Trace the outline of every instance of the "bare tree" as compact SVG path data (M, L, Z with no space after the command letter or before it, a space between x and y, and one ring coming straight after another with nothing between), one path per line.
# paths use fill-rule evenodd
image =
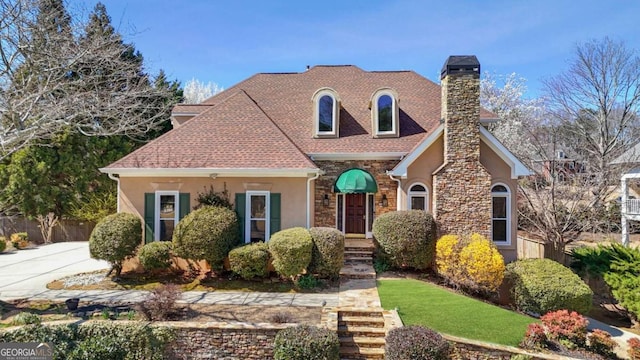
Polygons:
M618 42L607 37L600 40L593 40L580 44L576 47L575 56L566 71L546 81L545 84L551 116L562 125L563 137L572 144L588 163L589 171L592 175L593 205L604 201L609 193L619 182L619 174L616 167L611 165L611 161L637 142L639 125L638 113L640 109L640 57L636 50L628 48L624 42Z
M196 104L200 103L210 97L224 90L224 89L215 83L209 82L205 84L194 78L185 84L183 92L184 102L188 104Z
M60 22L60 11L47 13L42 11L47 5L46 0L0 0L0 158L6 156L36 140L46 140L64 129L72 129L87 136L122 135L141 137L147 132L154 129L165 119L168 108L173 106L172 102L159 100L173 98L170 89L152 86L152 79L143 71L140 63L131 61L126 55L127 47L118 36L85 36L85 22L68 15L68 22ZM64 30L62 25L55 32L43 24L67 24L70 29Z

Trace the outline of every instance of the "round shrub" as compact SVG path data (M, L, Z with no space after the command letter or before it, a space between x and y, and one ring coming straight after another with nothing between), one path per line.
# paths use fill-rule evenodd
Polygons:
M425 211L417 210L412 210L408 211L396 211L383 214L375 219L373 225L373 236L380 245L383 251L388 255L392 266L399 268L406 268L425 269L431 266L434 258L436 235L436 225L431 215Z
M338 360L340 343L338 337L335 332L329 330L308 325L297 325L299 326L283 329L276 334L274 348L274 360Z
M231 270L246 280L256 277L264 277L268 275L268 270L269 254L267 244L261 242L257 242L233 249L229 253L229 261Z
M591 307L593 294L590 288L575 274L569 269L551 259L526 259L513 262L506 266L505 278L509 281L514 304L519 310L532 313L543 314L556 310L564 309L581 313L587 313Z
M459 256L462 245L461 240L457 235L445 235L436 241L436 253L435 257L436 267L438 274L452 283L455 283L457 279L461 276L461 270L459 266Z
M269 251L272 258L272 263L276 271L283 276L294 276L303 272L309 265L311 261L313 244L309 231L304 228L299 227L282 230L272 235L268 243Z
M313 243L312 258L309 267L310 272L317 274L321 277L335 278L339 276L340 271L344 263L344 235L338 230L334 228L322 227L314 227L309 230Z
M502 283L504 277L505 267L504 259L494 244L484 237L478 234L472 234L467 242L461 250L459 256L460 268L464 270L468 284L466 286L472 290L493 292L497 291Z
M416 325L392 329L386 337L385 354L385 359L390 360L404 360L408 359L419 360L444 360L449 358L449 344L440 334L430 329Z
M176 227L173 234L173 250L174 254L185 259L197 260L206 260L213 269L221 269L224 260L230 251L238 241L238 220L235 212L227 208L205 206L191 212L180 221Z
M141 242L142 236L142 225L139 217L129 213L118 213L107 216L95 226L90 236L89 243L89 248L91 257L96 259L105 260L111 263L112 267L111 271L115 271L115 275L119 276L122 269L122 264L124 260L135 255L135 250Z
M171 250L172 246L171 242L158 241L146 244L139 249L138 256L139 260L144 269L150 271L168 269L171 265Z

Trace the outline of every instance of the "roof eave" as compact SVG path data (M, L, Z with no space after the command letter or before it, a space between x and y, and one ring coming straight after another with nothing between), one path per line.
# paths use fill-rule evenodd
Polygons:
M522 176L528 176L534 174L512 153L491 134L487 129L480 125L480 137L502 160L510 166L511 170L511 178L516 179Z
M100 171L107 174L116 174L122 177L223 177L307 177L311 174L316 174L320 173L320 169L316 168L286 168L276 169L254 168L99 168Z

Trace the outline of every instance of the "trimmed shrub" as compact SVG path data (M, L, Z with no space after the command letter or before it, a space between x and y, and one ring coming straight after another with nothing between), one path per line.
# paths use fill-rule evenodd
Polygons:
M338 360L340 343L338 337L335 332L326 329L308 325L297 325L299 326L283 329L276 334L274 346L274 360Z
M393 211L381 215L374 220L373 227L373 235L376 240L384 252L388 255L391 265L397 268L412 268L421 270L429 268L433 264L436 242L436 225L431 214L420 210L410 210L408 211Z
M309 231L304 228L299 227L282 230L272 235L268 243L268 247L272 258L272 263L275 269L278 274L291 277L302 273L309 265L311 261L313 243Z
M109 261L113 267L109 272L114 271L117 278L122 270L122 264L126 259L134 256L136 249L141 242L142 236L142 223L138 216L128 213L117 213L106 217L95 226L90 236L89 243L89 249L92 258Z
M4 251L6 248L7 247L6 238L2 236L0 236L0 253Z
M546 329L547 335L549 339L556 340L563 344L567 344L582 347L586 345L587 328L588 322L586 318L574 311L570 312L566 310L560 310L556 311L550 312L541 317L542 323Z
M171 250L172 246L171 242L157 241L146 244L139 249L138 254L138 258L144 269L149 271L158 270L163 270L168 269L171 265Z
M312 257L309 267L309 272L317 274L321 277L333 278L337 278L344 263L344 235L338 230L334 228L324 227L312 227L309 231L313 242Z
M229 261L231 270L246 280L256 277L264 277L268 275L268 268L269 258L268 245L262 242L257 242L233 249L229 253Z
M449 344L440 334L430 329L420 326L409 326L392 329L386 337L385 354L385 359L390 360L404 360L408 359L419 360L444 360L449 358Z
M612 338L611 334L605 331L598 329L594 329L588 336L589 348L591 351L609 358L614 358L614 350L617 346L617 344Z
M436 253L435 257L436 265L436 269L439 275L451 282L455 279L459 278L462 270L459 267L459 253L462 246L461 239L455 235L445 235L436 241Z
M41 323L41 319L40 315L34 313L26 312L21 312L14 317L12 321L13 326L14 325L22 325L35 324L39 324Z
M229 252L238 242L238 222L236 213L228 208L205 206L191 212L178 223L174 231L172 240L174 254L185 259L197 260L206 260L213 269L221 269L225 258Z
M512 286L511 291L514 303L519 310L532 313L543 314L554 310L565 309L582 313L587 313L591 307L593 294L590 288L575 274L569 269L556 262L549 259L524 259L507 264L505 276Z
M631 360L640 360L640 339L636 337L632 338L627 341L628 349L628 355Z

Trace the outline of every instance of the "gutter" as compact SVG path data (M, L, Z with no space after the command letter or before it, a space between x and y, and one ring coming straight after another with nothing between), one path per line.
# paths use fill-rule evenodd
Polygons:
M400 200L401 196L401 179L397 179L393 177L395 176L390 172L392 171L387 171L386 173L390 178L392 180L396 182L397 184L396 204L396 210L399 211L401 210L401 204Z
M120 210L120 180L118 175L118 177L114 176L118 174L111 173L107 173L108 177L113 180L117 182L117 211L119 214Z
M316 180L321 174L319 171L317 174L316 172L314 177L308 178L306 192L307 190L307 198L306 219L306 225L307 229L311 227L311 191L310 187L311 185L311 181Z

